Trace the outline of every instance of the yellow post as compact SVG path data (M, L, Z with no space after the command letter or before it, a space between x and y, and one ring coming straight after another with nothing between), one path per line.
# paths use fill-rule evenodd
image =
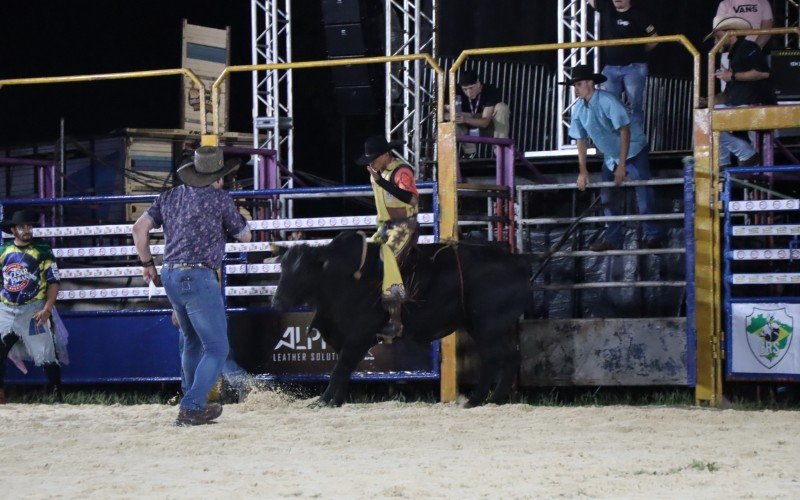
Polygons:
M719 357L719 303L717 299L721 285L718 271L719 265L717 261L718 249L719 214L717 205L718 195L718 172L712 160L711 121L711 112L707 109L694 110L694 150L695 168L694 172L695 194L695 277L696 357L697 361L695 395L696 403L706 402L716 406L721 400L721 363Z
M458 239L457 224L457 187L456 164L457 158L456 131L454 122L440 122L438 129L438 192L440 207L439 229L440 239L444 241ZM441 340L440 393L441 402L454 402L458 395L458 388L456 354L456 332Z

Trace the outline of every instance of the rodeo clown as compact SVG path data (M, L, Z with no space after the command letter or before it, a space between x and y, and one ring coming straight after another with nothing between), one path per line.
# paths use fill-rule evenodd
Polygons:
M389 144L383 136L377 135L369 138L365 143L365 153L356 162L361 166L366 166L371 178L377 212L377 230L370 240L380 244L381 258L383 263L382 304L390 315L389 321L377 337L388 344L402 335L401 308L402 304L408 297L400 272L398 262L416 242L418 238L418 192L416 188L413 169L402 160L394 156L391 151L397 144Z
M14 212L10 219L0 222L1 231L12 234L13 239L0 246L0 261L2 265L2 289L0 293L0 404L5 403L5 393L3 387L7 357L13 359L18 367L25 371L19 359L31 359L38 367L42 365L49 382L48 390L53 392L57 400L61 400L60 388L61 376L58 353L65 353L64 346L65 341L57 341L51 318L55 312L54 307L60 287L58 270L51 247L47 243L33 241L32 228L38 224L38 214L25 210Z

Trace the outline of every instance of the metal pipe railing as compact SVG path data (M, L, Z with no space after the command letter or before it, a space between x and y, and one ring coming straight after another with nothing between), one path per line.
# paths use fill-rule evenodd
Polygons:
M744 30L727 30L722 37L712 48L708 55L707 64L707 103L709 109L713 109L715 104L715 68L716 56L725 43L730 37L735 36L760 35L765 34L775 35L784 34L796 34L800 37L800 27L793 27L789 28L752 29Z
M600 40L583 42L557 43L503 47L496 47L477 49L470 49L462 51L449 70L449 102L455 102L456 87L455 74L468 56L477 55L492 55L522 53L577 48L640 45L655 43L679 43L689 52L693 60L693 107L698 108L700 100L700 53L684 35L668 35L664 36L645 37L626 39ZM450 122L455 118L451 115Z
M437 73L437 89L439 96L444 95L443 71L436 61L428 54L411 54L413 55L348 58L340 59L282 63L229 66L225 68L212 85L211 93L212 103L212 118L214 135L219 135L219 89L231 73L238 72L319 68L382 63L423 60ZM444 113L443 101L440 97L437 101L437 121L443 121Z
M60 83L73 83L125 79L146 78L164 76L182 75L190 78L199 91L200 109L200 126L202 135L206 133L206 111L205 88L202 82L194 72L186 68L177 68L173 69L153 70L99 74L44 77L38 77L11 79L0 80L0 90L4 86L15 86Z

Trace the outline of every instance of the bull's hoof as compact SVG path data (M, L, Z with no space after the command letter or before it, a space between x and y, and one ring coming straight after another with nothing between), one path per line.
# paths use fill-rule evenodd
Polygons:
M331 400L325 400L322 398L320 398L308 405L308 408L312 409L341 407L343 402L339 402Z
M485 404L481 401L477 401L469 400L464 404L463 408L467 409L479 407Z
M317 409L325 407L329 405L329 402L324 400L321 397L308 405L308 408L313 409Z

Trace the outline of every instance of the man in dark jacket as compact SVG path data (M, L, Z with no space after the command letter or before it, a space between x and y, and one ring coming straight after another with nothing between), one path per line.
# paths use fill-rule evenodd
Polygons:
M608 80L600 87L620 99L624 89L630 107L631 121L637 123L644 129L644 96L648 72L648 53L657 45L653 44L604 47L602 51L604 65L602 73ZM656 30L644 11L632 4L632 0L589 0L590 5L600 14L601 24L601 35L603 39L639 38L658 35Z
M756 43L739 36L728 36L721 51L729 53L730 68L720 68L715 75L717 79L727 83L725 90L716 96L716 104L722 107L732 107L756 105L772 105L777 103L770 75L770 69L765 55ZM725 167L731 164L731 153L737 157L739 165L758 165L762 161L750 141L735 136L729 132L720 132L720 166ZM717 44L729 30L750 29L750 23L743 18L735 17L716 17L714 21L714 29L705 39L713 37Z

